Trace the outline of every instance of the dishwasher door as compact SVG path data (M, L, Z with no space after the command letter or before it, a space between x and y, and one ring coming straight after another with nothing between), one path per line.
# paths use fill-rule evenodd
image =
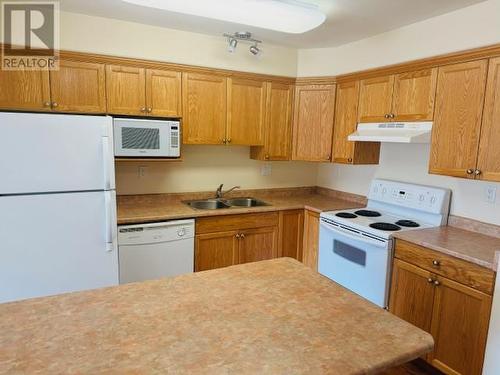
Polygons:
M119 261L119 278L120 284L180 275L193 272L194 268L194 220L179 220L159 223L119 226L118 233Z

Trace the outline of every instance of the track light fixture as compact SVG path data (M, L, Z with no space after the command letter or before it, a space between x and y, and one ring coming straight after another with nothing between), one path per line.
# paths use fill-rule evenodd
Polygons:
M231 53L235 52L237 46L239 41L254 43L250 46L249 51L253 56L258 56L263 52L258 46L259 43L262 43L262 41L252 38L252 34L249 32L236 32L232 34L226 33L222 35L228 39L228 45L227 50Z

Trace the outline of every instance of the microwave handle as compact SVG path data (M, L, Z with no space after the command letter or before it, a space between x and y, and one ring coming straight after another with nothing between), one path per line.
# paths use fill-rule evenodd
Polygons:
M374 246L379 247L383 247L387 246L385 241L380 241L375 239L371 239L367 237L361 236L356 236L345 230L340 227L337 227L329 224L325 222L321 221L321 226L331 231L337 232L344 236L353 240L365 243Z

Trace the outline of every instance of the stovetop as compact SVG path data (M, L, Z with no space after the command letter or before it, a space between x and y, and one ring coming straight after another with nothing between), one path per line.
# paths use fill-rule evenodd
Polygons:
M325 212L320 215L343 226L348 227L387 239L395 232L435 227L436 225L424 222L418 219L388 212L377 209L377 210L367 207L360 209L344 210Z

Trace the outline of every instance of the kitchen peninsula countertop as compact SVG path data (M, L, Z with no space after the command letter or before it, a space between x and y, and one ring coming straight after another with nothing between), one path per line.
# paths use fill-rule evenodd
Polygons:
M22 373L39 374L72 373L93 374L99 373L254 374L371 374L410 361L432 350L434 341L430 335L354 294L290 258L281 258L170 278L10 303L0 305L0 374Z
M366 204L364 197L358 196L352 194L336 192L331 190L311 187L304 188L276 189L263 189L238 191L227 196L226 198L250 196L265 201L270 206L249 207L208 210L194 209L183 203L184 200L189 200L213 198L214 193L190 193L168 194L133 195L118 196L118 224L134 224L167 220L236 214L253 213L297 209L307 209L317 212L362 207Z

